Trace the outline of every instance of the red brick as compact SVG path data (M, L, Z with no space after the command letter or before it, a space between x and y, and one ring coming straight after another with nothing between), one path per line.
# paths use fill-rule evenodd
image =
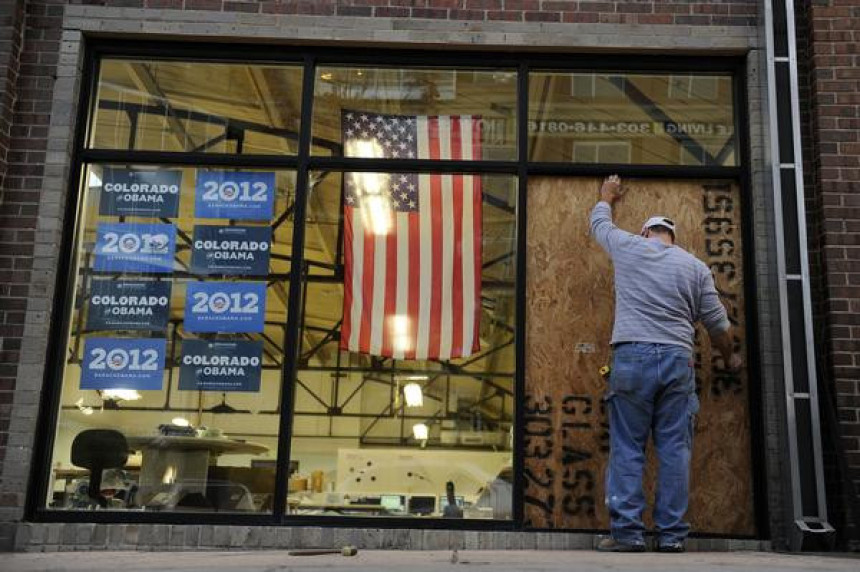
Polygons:
M595 23L599 22L599 14L594 12L564 12L562 16L562 22L579 23Z
M481 10L452 9L449 12L449 20L483 20L485 13Z
M374 10L374 15L378 17L409 17L410 12L410 8L398 7L375 7Z
M411 17L427 19L446 19L448 14L447 9L423 8L411 8Z
M197 10L220 11L222 10L223 4L221 0L185 0L184 8L191 10Z
M523 21L523 14L521 11L505 10L500 11L488 11L487 15L487 19L493 21Z
M498 10L502 9L504 5L503 0L466 0L464 7L468 9Z
M532 11L528 11L524 13L524 21L539 22L561 22L561 13L557 12L548 12L542 11L538 12Z

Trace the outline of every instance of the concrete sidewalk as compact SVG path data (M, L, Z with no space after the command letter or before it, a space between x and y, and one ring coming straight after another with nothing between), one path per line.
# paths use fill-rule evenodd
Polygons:
M361 551L354 557L335 555L313 556L289 556L286 551L228 552L84 552L16 553L0 555L0 567L4 572L55 571L102 571L173 570L186 572L241 571L294 571L339 570L351 572L432 572L476 569L488 572L586 572L608 571L679 572L730 572L739 571L762 572L857 572L860 568L860 555L792 555L758 552L663 554L601 554L591 551L468 551L458 552L456 563L452 563L452 551Z

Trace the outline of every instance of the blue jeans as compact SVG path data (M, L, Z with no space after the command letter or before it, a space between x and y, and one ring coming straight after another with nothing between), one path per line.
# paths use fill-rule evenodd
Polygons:
M695 375L690 351L680 346L636 342L620 344L614 348L609 391L606 397L608 407L610 434L610 459L606 477L606 503L610 513L612 537L621 542L639 544L644 543L642 515L645 505L642 483L646 443L652 432L659 463L654 519L659 544L682 542L688 534L689 524L683 520L688 506L689 476L694 416L698 409L698 401L695 391Z

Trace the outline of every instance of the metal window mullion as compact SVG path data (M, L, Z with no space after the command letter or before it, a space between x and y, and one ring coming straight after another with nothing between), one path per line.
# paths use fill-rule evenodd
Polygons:
M285 331L284 352L281 386L281 408L279 422L276 479L273 508L275 518L282 522L285 517L288 493L289 463L291 452L291 439L294 401L293 396L294 382L297 372L297 359L301 343L300 320L304 259L305 218L309 173L308 159L310 152L315 61L312 56L307 56L304 62L304 70L302 76L302 100L295 196L294 202L290 278L287 301L288 311Z

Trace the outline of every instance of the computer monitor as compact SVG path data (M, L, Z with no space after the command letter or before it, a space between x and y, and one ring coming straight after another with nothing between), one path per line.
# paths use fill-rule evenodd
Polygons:
M411 496L408 501L408 511L410 514L423 515L428 515L434 512L436 504L436 500L435 496L419 496Z
M381 494L379 505L390 511L402 511L404 504L404 497L401 495Z
M443 511L448 504L447 495L439 495L439 512ZM456 506L463 508L464 504L464 497L456 494L454 498Z

